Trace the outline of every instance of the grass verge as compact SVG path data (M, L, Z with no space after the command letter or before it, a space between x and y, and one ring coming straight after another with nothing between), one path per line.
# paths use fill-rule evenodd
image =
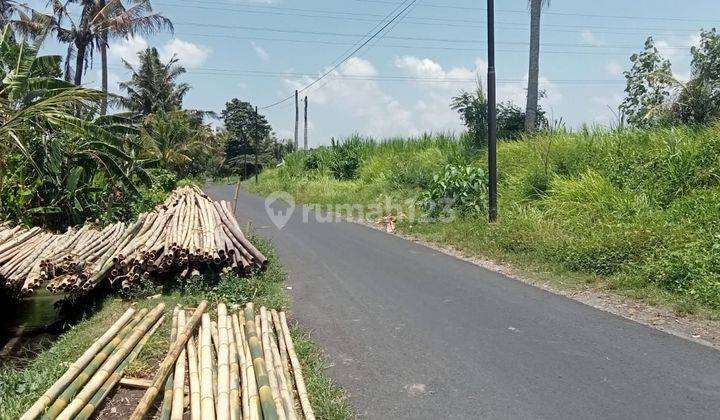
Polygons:
M181 281L166 290L149 286L135 289L121 298L108 297L98 304L98 310L70 328L49 348L39 353L32 361L20 367L10 364L0 365L0 419L18 418L86 349L91 341L103 334L116 319L132 304L139 308L152 308L162 301L166 306L166 320L145 346L137 359L127 367L126 375L150 379L168 350L170 339L170 326L169 317L175 304L191 308L204 299L212 302L223 301L231 305L242 305L252 300L256 305L279 309L287 309L289 301L284 285L285 276L277 257L269 244L260 240L253 240L269 260L268 270L257 272L251 277L241 279L234 275L222 275L218 283L200 277ZM313 406L320 419L349 419L353 417L343 391L325 376L325 364L319 349L312 344L298 328L293 328L293 335L297 340L296 347L306 378Z

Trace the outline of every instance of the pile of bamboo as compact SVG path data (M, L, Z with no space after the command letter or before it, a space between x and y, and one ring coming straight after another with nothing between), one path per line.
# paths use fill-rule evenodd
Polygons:
M151 310L137 310L130 308L70 366L68 370L42 395L20 419L27 420L39 418L48 419L88 419L103 400L121 379L128 364L136 358L145 344L163 322L165 305L161 303Z
M203 313L198 331L193 330L195 324L186 321L187 314L182 310L175 310L173 318L173 341L168 354L130 419L143 419L159 396L163 394L160 419L229 419L233 420L316 419L309 401L304 380L284 313L262 307L257 315L251 302L241 313L228 313L227 307L222 303L217 306L217 321L211 321L210 314ZM190 320L196 320L197 309Z
M264 268L267 258L253 246L240 229L228 202L215 202L196 187L183 187L174 191L163 204L158 206L153 212L141 214L136 222L129 224L120 222L99 230L88 225L59 234L46 232L39 228L24 229L6 224L0 225L0 280L4 280L6 287L18 288L27 295L45 283L52 293L68 292L73 293L89 291L105 280L111 285L129 289L131 284L142 279L158 278L161 273L178 274L185 277L207 271L235 271L244 275L254 267Z

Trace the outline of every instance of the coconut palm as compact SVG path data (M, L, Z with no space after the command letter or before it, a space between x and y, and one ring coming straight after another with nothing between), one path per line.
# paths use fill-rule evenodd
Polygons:
M529 66L526 112L525 125L526 132L534 132L537 128L537 119L539 91L539 67L540 45L540 23L542 6L549 5L550 0L529 0L530 14L531 18L530 31Z
M153 34L166 28L173 31L172 21L155 12L154 14L149 0L131 0L126 7L121 0L73 0L63 3L58 0L51 0L55 22L54 27L58 40L68 44L65 70L67 79L70 80L72 56L75 56L74 81L76 85L82 84L82 77L88 66L92 64L93 54L96 48L101 52L102 80L102 89L107 94L107 57L108 39L112 37L127 37L139 34ZM73 19L71 10L74 3L80 4L82 8L78 19ZM104 99L101 108L101 113L105 114L107 103ZM63 26L67 22L68 27Z
M168 111L161 110L146 117L142 137L144 148L159 164L162 168L172 170L178 173L182 173L191 161L197 156L206 152L206 145L210 135L209 129L202 124L202 120L195 119L189 110L177 110Z
M126 97L117 98L117 102L130 111L145 116L161 111L171 111L181 108L183 98L191 87L186 83L180 83L176 80L187 71L178 64L178 60L174 57L166 63L161 62L158 51L154 48L149 48L138 53L140 65L136 68L124 61L125 66L133 73L130 81L121 83L119 87L127 93Z

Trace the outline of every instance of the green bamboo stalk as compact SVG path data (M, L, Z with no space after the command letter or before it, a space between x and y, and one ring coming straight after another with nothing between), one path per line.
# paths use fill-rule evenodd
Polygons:
M19 420L31 420L37 418L54 399L58 397L67 386L84 368L105 345L112 340L131 318L135 312L134 308L129 308L113 325L80 356L68 369L23 415Z
M112 374L151 327L161 317L165 307L164 303L160 303L142 319L142 320L133 330L130 334L119 346L116 352L113 353L66 408L57 418L60 420L70 420L88 403L90 399Z
M56 418L68 405L95 373L118 347L127 336L131 333L133 329L147 313L146 308L137 313L129 323L108 343L101 349L85 367L65 389L44 414L41 419L47 420Z
M143 396L130 418L132 420L141 420L148 410L159 393L160 388L166 379L183 349L186 347L187 342L198 324L203 313L208 305L207 301L202 301L198 306L191 317L188 321L183 331L170 349L168 354L161 364L152 384Z
M112 390L118 384L122 377L127 366L135 360L149 339L161 325L165 318L161 317L154 325L135 346L132 351L105 382L102 386L93 396L88 403L75 418L75 420L88 420L97 408Z
M163 399L160 416L160 419L165 420L170 419L171 414L173 393L174 373L175 372L171 371L165 383ZM173 317L170 343L171 347L177 339L179 307L175 307L173 311Z
M254 307L252 303L248 303L244 311L245 321L245 331L249 348L253 363L262 409L263 418L266 420L278 420L278 415L270 386L268 375L259 338L256 331Z
M274 366L272 355L272 351L270 347L270 331L268 319L268 312L263 305L260 309L260 314L259 318L260 322L261 340L263 353L267 371L270 387L277 412L280 420L284 420L286 416L283 406L282 398L279 391L279 385Z

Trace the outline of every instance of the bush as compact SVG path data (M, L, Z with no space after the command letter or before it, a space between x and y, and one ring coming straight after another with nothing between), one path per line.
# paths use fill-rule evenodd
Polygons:
M488 195L486 173L481 169L474 166L468 166L446 165L442 172L434 177L432 184L428 190L421 195L419 201L426 214L431 217L439 216L448 209L453 209L462 215L477 214L484 214L487 209L486 205Z

